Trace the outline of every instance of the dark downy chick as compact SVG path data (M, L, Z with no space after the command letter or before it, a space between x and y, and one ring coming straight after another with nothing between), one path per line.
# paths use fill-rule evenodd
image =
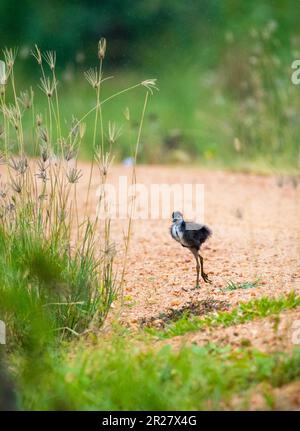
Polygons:
M200 268L201 270L201 276L205 283L211 283L207 275L204 271L203 266L203 258L199 252L201 246L213 232L206 226L192 222L187 222L183 219L183 215L178 211L172 213L172 219L173 223L170 228L170 232L172 237L184 247L188 248L193 254L195 258L196 262L197 277L196 280L196 288L199 288L199 280Z

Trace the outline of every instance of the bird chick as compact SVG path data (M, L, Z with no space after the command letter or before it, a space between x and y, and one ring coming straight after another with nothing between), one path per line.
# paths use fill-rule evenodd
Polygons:
M172 237L184 247L188 248L193 254L195 258L196 262L197 277L196 280L196 288L199 288L199 280L200 268L201 270L201 276L205 283L211 283L207 275L204 271L203 266L203 258L199 252L201 246L207 239L212 233L212 232L207 226L195 223L196 222L186 222L183 218L182 212L176 211L172 213L172 220L173 222L170 228L170 232Z

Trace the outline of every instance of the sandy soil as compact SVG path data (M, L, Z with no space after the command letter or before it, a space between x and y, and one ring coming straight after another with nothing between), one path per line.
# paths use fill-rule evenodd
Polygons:
M207 224L213 229L213 235L202 248L205 268L212 280L211 286L202 282L201 289L193 290L195 282L195 266L192 254L173 240L169 233L170 220L134 220L129 255L125 289L125 305L121 314L121 322L132 325L137 325L140 319L156 315L170 308L180 307L189 301L211 297L217 300L228 301L232 307L237 303L265 295L276 296L295 290L300 295L300 186L296 186L292 181L286 181L282 187L276 176L264 176L201 170L197 168L186 168L151 166L140 166L137 170L137 181L144 184L159 183L175 184L192 183L204 184L205 195L204 204L204 220L197 220ZM256 288L231 291L224 290L229 281L246 282L260 280ZM118 247L123 243L124 221L116 220L113 224L113 234ZM107 181L116 183L120 175L128 175L131 169L124 167L115 167ZM95 175L91 194L93 198L88 211L95 211L96 201L97 179ZM88 165L82 165L86 183L88 178ZM79 193L84 193L86 185L84 181L80 184Z
M239 396L234 397L230 402L224 405L224 409L231 410L249 410L253 411L262 410L279 410L281 411L300 410L300 381L295 381L278 388L274 388L270 385L265 383L252 387L249 391L244 394L243 399ZM269 404L267 401L269 399Z

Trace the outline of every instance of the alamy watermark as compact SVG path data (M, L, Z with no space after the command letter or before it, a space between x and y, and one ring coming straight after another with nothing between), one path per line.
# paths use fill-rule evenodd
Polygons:
M295 59L297 60L294 60L291 66L291 67L294 71L291 76L291 80L294 85L299 85L300 83L300 61L299 59Z
M4 322L0 320L0 344L5 344L6 342L6 326Z
M112 219L125 219L130 216L134 219L144 220L149 219L153 220L164 219L170 219L173 211L181 211L187 219L193 219L204 220L204 185L195 183L161 184L146 184L142 183L128 184L128 180L127 176L119 176L117 184L106 184L100 187L97 192L97 217L104 218L108 216Z

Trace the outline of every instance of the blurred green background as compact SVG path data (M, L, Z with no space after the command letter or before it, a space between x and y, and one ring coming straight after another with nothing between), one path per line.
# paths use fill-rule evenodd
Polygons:
M84 78L84 71L97 64L97 42L101 36L106 36L108 45L103 74L115 76L103 86L103 97L146 78L157 78L160 90L151 100L147 115L139 158L142 163L197 163L216 166L264 171L269 169L298 170L300 165L299 147L300 125L299 108L300 88L291 83L291 65L294 59L300 58L299 2L290 0L263 1L255 2L248 0L150 0L72 1L54 0L50 3L33 0L14 1L1 0L0 7L1 23L0 32L1 48L19 46L19 61L16 65L19 91L32 85L42 114L46 105L38 88L39 70L30 52L35 42L42 50L51 49L56 50L61 100L66 127L70 124L73 115L78 118L95 105L95 93ZM106 129L109 120L115 121L122 127L123 133L118 143L117 152L120 161L129 155L140 114L143 98L139 89L106 106L103 115ZM82 152L83 157L92 157L93 115L87 120L87 132ZM123 114L128 106L130 110L130 121L126 122Z

